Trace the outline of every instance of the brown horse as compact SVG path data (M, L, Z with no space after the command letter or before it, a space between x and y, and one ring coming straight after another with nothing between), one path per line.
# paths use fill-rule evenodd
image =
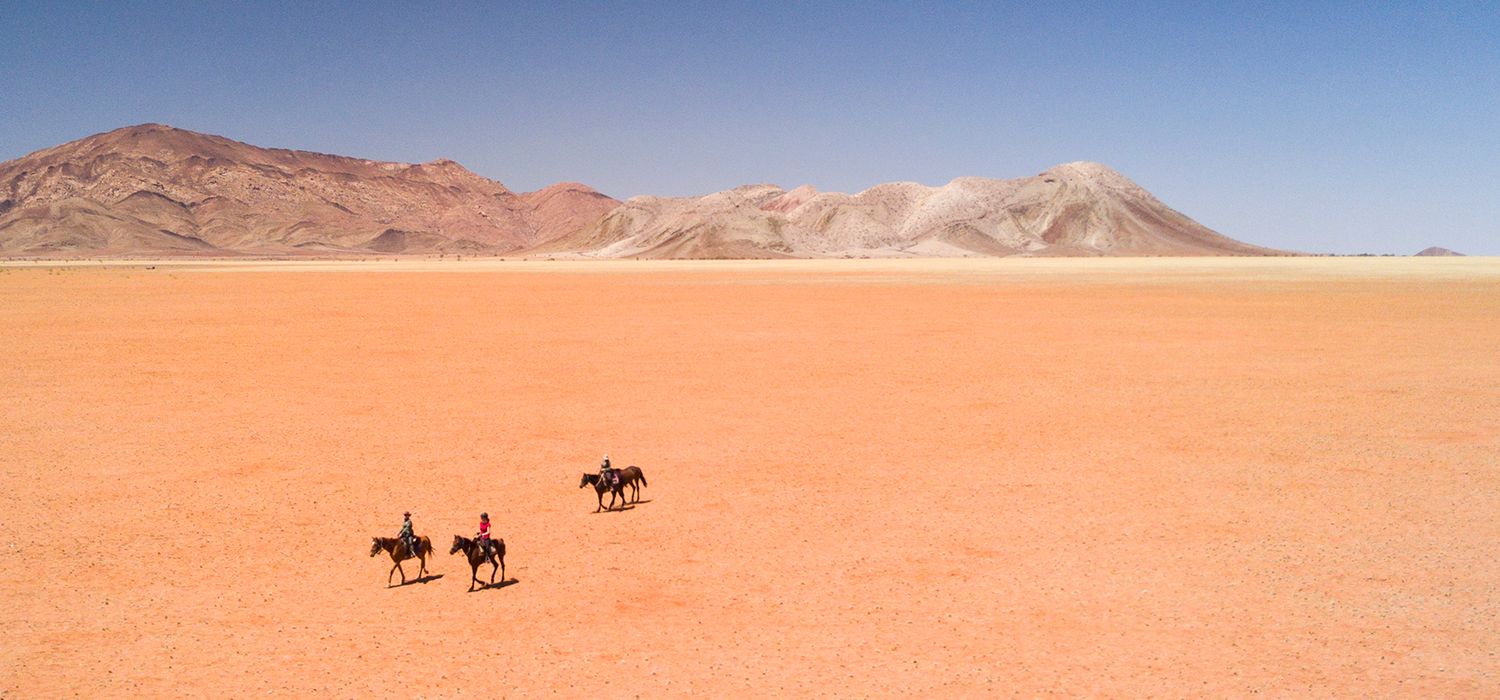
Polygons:
M594 486L599 504L596 509L596 513L602 510L610 510L614 508L617 495L622 505L639 500L639 490L641 486L648 485L641 470L633 465L623 469L615 470L619 478L618 484L607 484L602 481L599 474L583 474L579 488L590 485ZM602 495L607 491L611 493L611 503L606 509L602 502ZM633 498L627 498L624 494L624 487L631 487Z
M407 580L401 567L401 562L408 559L417 558L421 563L418 576L419 579L427 574L426 559L433 552L431 544L427 536L417 537L416 553L408 552L405 542L398 538L374 537L370 556L373 557L383 551L389 554L394 563L392 570L388 575L388 588L390 584L390 576L400 570L402 577L402 585L406 584Z
M648 486L642 471L639 467L633 465L619 471L621 487L632 489L630 503L639 502L639 491L642 486Z
M477 538L473 539L455 535L453 544L450 550L450 555L462 550L471 566L471 580L469 591L474 591L474 583L479 583L483 586L493 586L495 574L497 570L501 573L501 583L505 582L504 567L505 544L502 538L492 538L490 552L486 553L482 544ZM477 579L477 567L487 562L492 563L492 572L488 585Z

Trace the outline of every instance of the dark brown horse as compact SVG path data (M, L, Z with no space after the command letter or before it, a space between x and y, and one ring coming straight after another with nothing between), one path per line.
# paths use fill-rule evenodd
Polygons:
M370 556L373 557L383 551L389 554L394 563L392 570L388 575L388 588L390 584L390 576L400 570L402 577L402 585L406 584L407 580L401 567L401 562L408 559L417 558L421 564L418 575L419 579L427 574L426 559L433 552L431 544L427 536L417 537L416 553L409 552L405 542L400 538L374 537Z
M615 470L619 478L618 484L607 484L602 481L599 474L583 474L579 489L589 485L594 485L599 504L596 513L600 510L612 510L618 497L622 505L638 501L640 487L648 485L641 469L633 465L623 469ZM611 503L607 509L602 503L602 495L607 491L611 493ZM632 498L627 498L624 494L625 487L630 487L632 491Z
M642 486L648 486L642 471L639 467L633 465L619 471L621 488L631 488L631 503L639 502L639 491Z
M501 583L505 582L504 569L505 543L501 538L492 538L490 550L488 554L484 551L483 545L477 538L473 539L455 535L453 544L450 550L450 555L463 550L471 566L471 580L469 591L474 591L474 583L492 586L494 582L494 577L497 570L501 573ZM488 585L477 579L477 567L487 562L492 563L492 572Z

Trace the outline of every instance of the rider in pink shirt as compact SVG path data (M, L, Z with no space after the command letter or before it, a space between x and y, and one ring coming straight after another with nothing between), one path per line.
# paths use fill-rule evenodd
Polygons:
M482 544L485 554L488 556L490 552L490 523L488 513L481 513L481 521L479 527L479 531L476 538Z

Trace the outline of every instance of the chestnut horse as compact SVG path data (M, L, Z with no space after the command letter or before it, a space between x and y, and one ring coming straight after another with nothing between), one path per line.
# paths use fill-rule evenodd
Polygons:
M473 539L455 535L453 544L450 550L450 555L462 550L471 566L471 582L469 588L470 593L474 590L474 583L479 583L483 586L493 586L495 574L497 570L501 573L501 583L505 582L504 567L505 544L502 538L492 538L490 552L486 555L483 545L477 538ZM492 563L492 572L488 585L477 579L477 567L487 562Z
M618 485L605 484L601 479L599 474L583 474L579 488L590 485L594 486L599 504L596 510L613 510L617 495L623 505L639 500L639 491L641 486L648 486L641 469L633 465L623 469L616 470L619 480ZM607 509L602 503L602 495L607 491L611 492L611 503ZM632 491L632 498L626 498L623 491L625 487L630 487Z
M394 563L392 570L388 575L388 588L390 584L390 576L400 570L402 577L402 584L406 585L407 581L400 563L406 559L417 558L421 563L418 576L419 579L426 575L426 558L432 554L432 547L428 538L423 536L417 538L417 552L413 553L407 551L405 543L399 538L374 537L370 556L373 557L383 551L389 554Z

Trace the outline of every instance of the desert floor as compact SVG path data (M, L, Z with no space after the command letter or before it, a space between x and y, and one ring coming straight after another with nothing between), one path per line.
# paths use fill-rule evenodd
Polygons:
M1500 259L1421 259L858 261L761 263L479 262L15 264L0 267L0 696L117 695L552 696L979 695L1497 697L1500 683ZM428 581L386 588L390 559L367 557L372 535L394 536L405 508L440 550ZM446 552L454 534L471 534L486 509L508 546L509 584L467 594L468 565ZM577 485L604 453L647 474L641 504L595 515L595 495Z

